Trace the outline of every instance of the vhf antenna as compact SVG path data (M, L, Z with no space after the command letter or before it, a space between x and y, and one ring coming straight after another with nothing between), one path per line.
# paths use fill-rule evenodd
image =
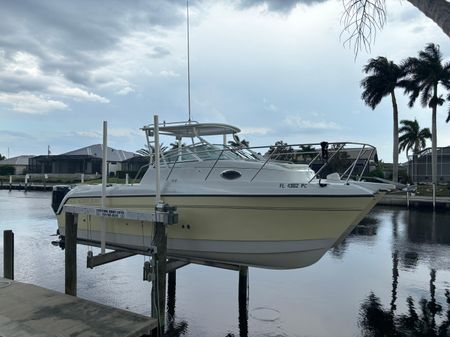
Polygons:
M188 111L189 117L188 121L191 122L191 103L190 82L190 42L189 15L189 0L186 0L186 4L187 24L187 77L188 81L187 85L188 93Z

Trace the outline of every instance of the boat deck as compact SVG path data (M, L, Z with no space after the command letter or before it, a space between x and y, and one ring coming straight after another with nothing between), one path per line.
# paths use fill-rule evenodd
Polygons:
M158 325L155 319L123 310L114 308L32 285L0 278L0 336L17 337L61 337L65 336L82 337L98 337L102 336L119 337L142 337Z

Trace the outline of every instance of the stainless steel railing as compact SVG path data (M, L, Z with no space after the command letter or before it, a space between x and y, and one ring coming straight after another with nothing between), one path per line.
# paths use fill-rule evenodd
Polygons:
M221 160L239 160L259 162L261 165L249 181L253 181L269 163L282 163L305 164L316 172L309 182L319 178L324 174L336 172L340 174L341 179L347 182L351 179L361 180L365 172L370 170L370 164L376 162L376 149L371 145L363 143L349 142L327 142L325 149L323 143L293 144L283 144L269 146L237 147L223 145L219 146L215 145L202 150L199 143L169 150L161 154L163 166L168 167L169 171L165 179L168 180L176 168L183 163L192 162L211 162L211 166L205 176L205 182ZM259 154L266 150L264 155ZM152 158L150 162L155 162Z

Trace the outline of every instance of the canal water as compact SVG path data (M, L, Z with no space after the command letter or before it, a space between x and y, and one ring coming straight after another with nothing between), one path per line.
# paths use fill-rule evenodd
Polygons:
M169 301L172 315L169 336L242 336L319 336L323 337L374 336L450 336L450 214L398 208L376 207L342 244L330 251L317 263L307 268L285 271L250 268L248 314L238 309L238 272L196 265L189 265L177 271L176 296ZM0 230L11 229L15 232L15 275L17 280L64 292L64 252L51 245L57 226L50 205L50 192L0 191ZM142 280L142 269L145 257L137 256L92 269L85 268L87 247L78 246L78 293L80 297L143 314L150 315L150 284ZM0 266L3 271L3 243L0 241Z

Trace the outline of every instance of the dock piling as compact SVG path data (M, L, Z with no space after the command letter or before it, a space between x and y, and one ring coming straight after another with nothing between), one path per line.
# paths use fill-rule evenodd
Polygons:
M66 212L65 217L65 293L73 296L77 296L77 223L74 214Z
M14 234L12 230L5 230L3 233L4 261L4 278L14 280Z
M153 269L156 275L155 279L152 283L152 292L151 290L152 301L151 312L152 316L158 320L158 331L163 333L165 324L165 315L166 283L166 272L167 250L167 240L165 224L162 222L154 222L154 235L153 244L157 247L157 251L152 256Z

